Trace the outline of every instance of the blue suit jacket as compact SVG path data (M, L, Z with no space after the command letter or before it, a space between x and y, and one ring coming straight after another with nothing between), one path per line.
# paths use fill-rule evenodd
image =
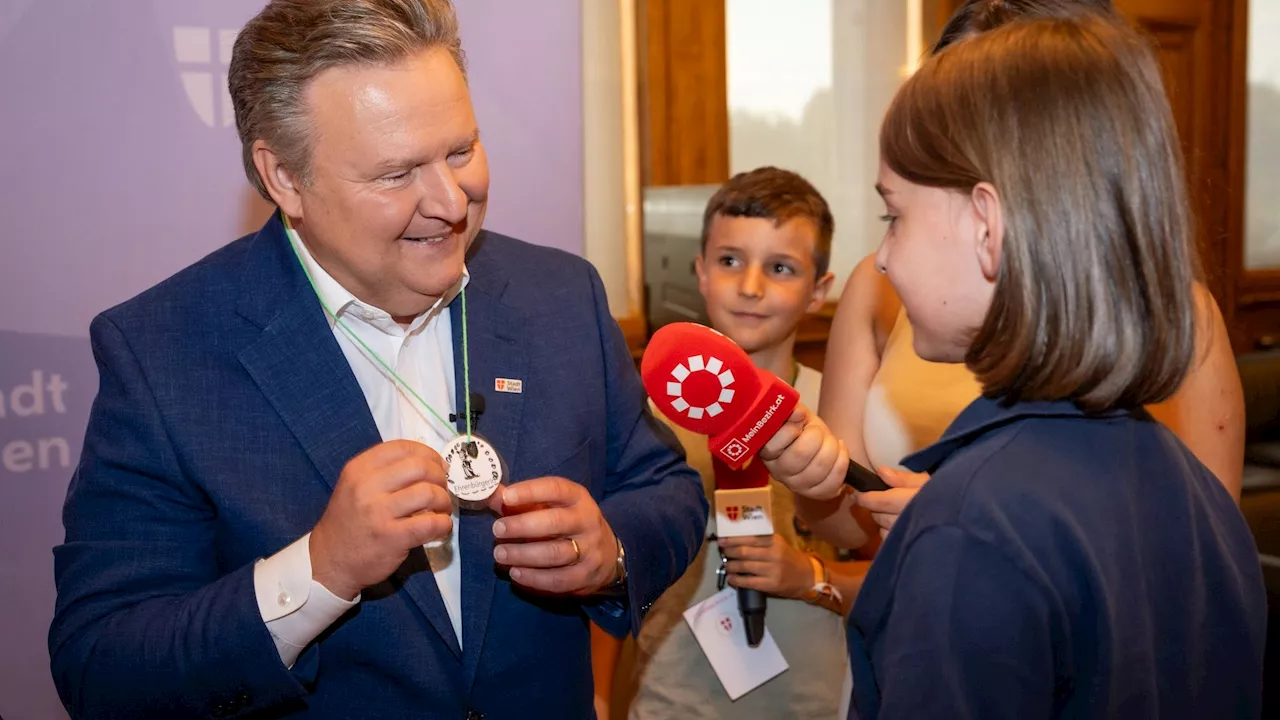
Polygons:
M648 413L637 373L592 266L570 255L482 231L469 253L468 317L471 385L488 399L478 428L505 456L514 480L557 474L586 485L627 550L629 577L626 603L541 597L520 591L493 567L491 513L465 513L461 518L463 641L460 649L425 556L420 550L310 646L290 671L282 664L254 600L253 564L307 533L320 518L344 463L381 440L366 402L278 221L274 217L256 235L247 236L93 321L90 335L101 378L80 462L63 508L67 540L54 551L58 599L49 641L54 678L63 701L76 718L283 717L592 718L588 614L616 635L637 629L644 611L684 570L701 544L708 510L699 479L685 464L675 439ZM523 379L522 394L493 392L495 378ZM462 389L460 322L453 322L460 408Z

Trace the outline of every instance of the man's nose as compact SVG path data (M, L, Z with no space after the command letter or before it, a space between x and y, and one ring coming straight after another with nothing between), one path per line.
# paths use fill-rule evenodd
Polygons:
M445 163L429 165L421 175L422 196L418 206L419 214L425 217L438 219L453 225L460 223L466 218L468 199L466 194L454 176L454 170Z

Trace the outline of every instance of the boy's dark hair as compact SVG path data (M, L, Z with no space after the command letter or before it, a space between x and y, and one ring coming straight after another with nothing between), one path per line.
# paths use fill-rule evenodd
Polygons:
M758 218L772 220L777 227L795 218L809 219L817 229L814 257L817 278L821 278L828 270L834 226L834 219L826 201L813 185L796 173L770 166L766 166L735 175L718 190L709 201L704 213L701 237L701 252L705 253L710 228L715 216Z

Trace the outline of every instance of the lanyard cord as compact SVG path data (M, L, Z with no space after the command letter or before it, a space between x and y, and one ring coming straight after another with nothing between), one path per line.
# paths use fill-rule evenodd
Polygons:
M346 334L353 341L393 379L398 388L407 393L421 405L434 418L443 426L452 430L453 426L445 420L371 348L341 320L325 302L299 250L291 244L308 281L325 312ZM471 403L469 384L469 364L465 286L461 291L463 364L466 419L466 432L468 443L472 438L472 426ZM288 231L296 233L282 210L281 216Z

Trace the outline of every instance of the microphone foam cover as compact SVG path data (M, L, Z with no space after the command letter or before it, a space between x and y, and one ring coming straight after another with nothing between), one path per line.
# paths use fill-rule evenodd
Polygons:
M642 381L650 397L663 415L681 427L702 435L718 435L743 417L762 390L759 373L745 352L726 336L700 324L683 322L666 325L654 333L642 357L641 368Z

